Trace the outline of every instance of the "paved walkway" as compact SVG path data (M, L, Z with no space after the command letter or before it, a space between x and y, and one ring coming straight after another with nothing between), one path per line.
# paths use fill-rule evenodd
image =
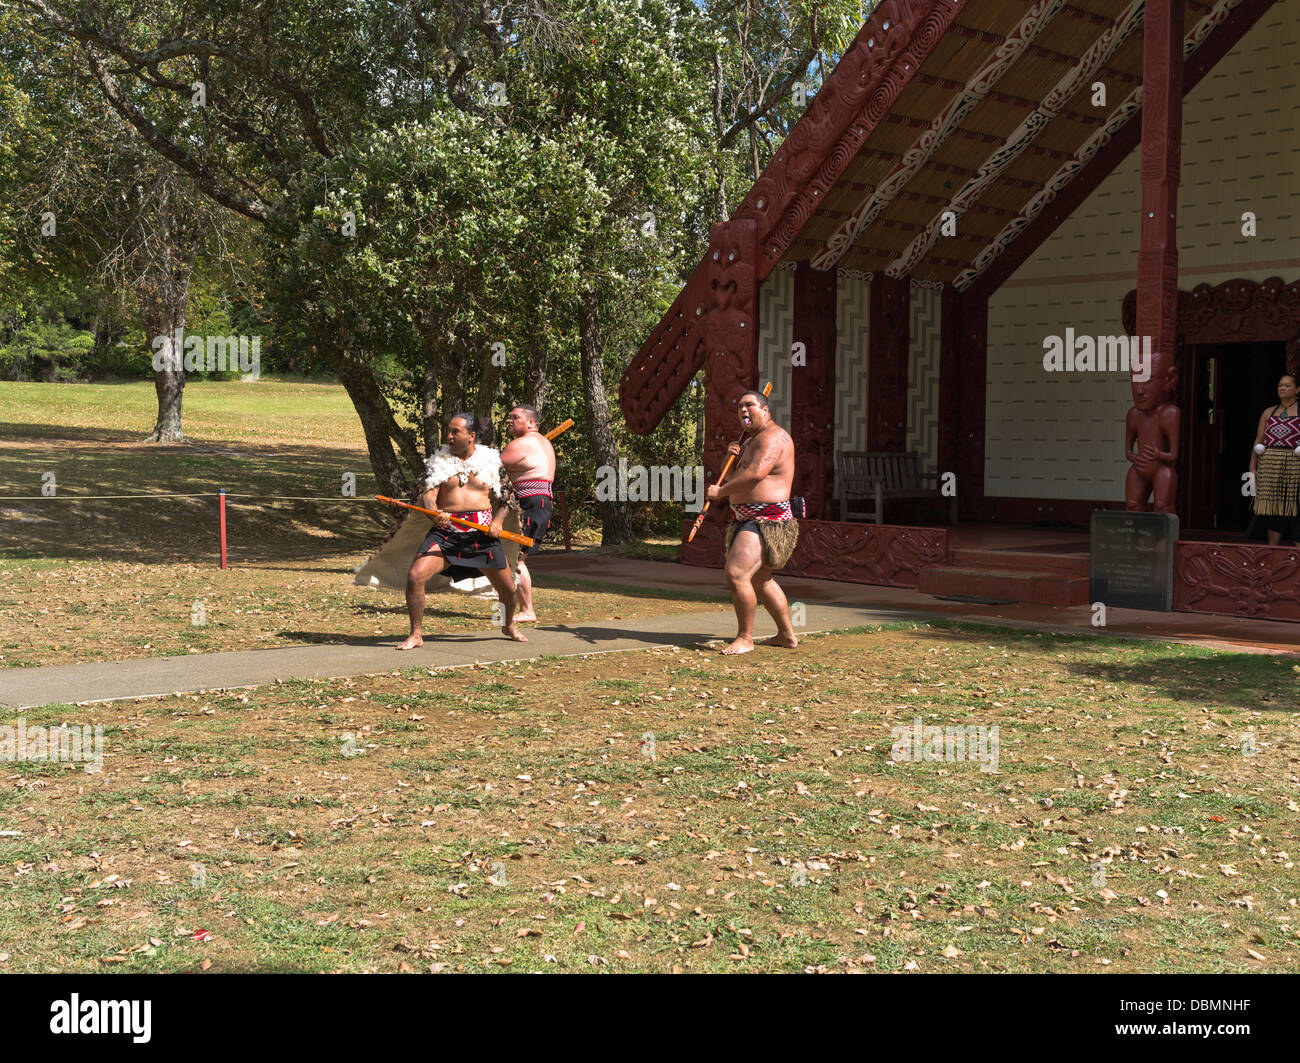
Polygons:
M494 629L480 633L426 634L423 647L402 653L394 649L401 636L348 639L346 644L327 644L42 667L0 669L0 705L21 709L47 704L86 703L255 686L289 678L317 679L392 672L413 667L446 668L555 655L566 656L634 650L670 645L689 646L735 635L735 616L730 612L678 614L629 620L611 620L560 626L524 625L529 642L516 644ZM889 614L842 605L808 605L805 631L827 630L911 618L910 614ZM776 632L766 613L760 610L755 634L761 638Z
M728 608L715 613L684 614L559 626L526 625L529 643L513 643L494 631L427 636L422 648L400 654L394 648L399 636L349 639L346 644L315 645L45 667L0 669L0 705L18 710L47 704L90 703L197 691L250 687L290 678L317 679L390 672L413 667L465 667L480 663L635 650L668 645L689 646L734 636L734 616ZM781 579L790 602L804 605L806 632L908 620L961 619L1019 628L1190 642L1222 648L1266 652L1300 652L1300 625L1191 614L1110 610L1106 629L1092 627L1090 607L1054 608L1022 604L991 606L943 601L911 591L799 578ZM576 580L698 592L721 586L721 572L666 563L615 559L592 554L556 552L530 558L530 566L544 585L547 574ZM774 632L774 626L760 608L756 632L760 639Z
M940 616L1016 626L1023 625L1066 632L1140 636L1250 652L1300 653L1300 624L1199 613L1145 611L1108 608L1105 628L1093 627L1091 605L1059 607L1021 603L998 605L947 601L909 589L781 576L779 580L790 601L849 604L869 610L883 610L915 616ZM576 551L567 555L562 552L545 552L528 560L532 572L636 586L686 590L696 592L725 589L721 570L658 562L625 560Z

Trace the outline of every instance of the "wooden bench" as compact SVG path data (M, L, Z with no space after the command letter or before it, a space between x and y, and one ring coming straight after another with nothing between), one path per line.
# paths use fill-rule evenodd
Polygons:
M841 521L872 520L878 524L883 522L885 500L908 499L917 502L930 499L941 499L938 474L921 471L919 453L843 451L836 454ZM949 514L951 523L957 522L957 500L955 496L950 501ZM872 508L854 504L864 502L872 502ZM914 520L917 508L913 506Z

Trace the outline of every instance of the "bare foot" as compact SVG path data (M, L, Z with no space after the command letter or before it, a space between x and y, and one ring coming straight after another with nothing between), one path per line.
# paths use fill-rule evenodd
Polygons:
M762 641L762 645L794 649L798 646L798 639L793 635L785 636L779 634Z
M528 642L527 638L517 629L514 623L502 626L502 631L512 640L518 642Z
M514 623L529 622L536 622L537 618L535 614L531 612L524 614L517 614L514 619Z
M397 647L398 651L405 650L415 649L423 644L422 634L411 634L406 640Z
M752 652L754 648L752 639L739 637L719 652L728 655L735 655Z

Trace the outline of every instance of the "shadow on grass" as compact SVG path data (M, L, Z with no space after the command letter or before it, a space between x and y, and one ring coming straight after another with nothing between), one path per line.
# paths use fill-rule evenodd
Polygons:
M718 634L696 631L647 631L632 629L623 630L603 627L559 625L541 625L535 630L548 630L570 635L593 646L622 639L631 639L656 645L675 645L686 646L696 642L716 641L724 637Z
M366 459L350 449L286 448L287 454L215 453L189 447L66 450L37 444L0 449L0 505L7 513L0 525L0 555L149 563L172 562L209 563L219 557L219 489L227 489L227 538L230 563L276 560L305 560L325 554L375 549L393 520L371 497L376 491ZM119 432L58 428L58 439L121 437ZM46 473L54 473L57 495L8 501L5 496L41 496ZM78 499L77 495L184 495L200 497ZM346 473L356 475L356 497L344 497L340 490ZM305 496L313 500L272 499L272 495ZM30 439L31 426L17 426Z
M1139 696L1145 691L1152 700L1183 702L1199 716L1202 708L1290 712L1300 711L1300 675L1295 670L1300 661L1300 654L1257 654L1217 650L1178 643L1080 634L1031 633L1009 628L931 620L929 627L976 639L994 636L1020 650L1052 658L1054 668L1063 664L1076 677L1124 686ZM1064 662L1056 656L1062 653L1069 655Z

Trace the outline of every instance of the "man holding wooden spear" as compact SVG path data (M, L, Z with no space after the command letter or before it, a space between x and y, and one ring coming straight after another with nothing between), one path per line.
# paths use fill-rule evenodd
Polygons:
M501 450L501 460L517 494L524 519L523 533L539 544L551 524L553 502L552 488L556 469L556 455L549 438L539 431L540 415L536 407L529 404L519 404L512 409L507 420L508 431L512 440ZM517 623L536 621L532 598L532 582L526 559L529 547L521 547L517 570Z
M732 478L709 487L705 497L710 501L726 499L730 506L730 520L726 534L726 573L738 622L738 636L721 653L741 654L753 651L753 627L757 602L760 598L778 627L777 635L764 641L765 645L794 648L798 645L785 596L772 574L786 565L797 542L798 526L791 509L790 495L795 467L794 447L790 435L772 420L767 398L761 392L747 391L738 400L743 442L730 445L728 453L739 457Z
M410 635L397 649L408 650L422 645L422 623L428 579L441 573L455 581L484 575L496 590L504 610L503 632L514 641L528 641L515 625L516 587L500 537L513 493L496 450L478 443L480 426L474 414L460 413L449 419L447 444L428 459L421 505L440 512L409 569L405 593L410 621ZM458 529L447 518L447 514L490 526L488 532Z

